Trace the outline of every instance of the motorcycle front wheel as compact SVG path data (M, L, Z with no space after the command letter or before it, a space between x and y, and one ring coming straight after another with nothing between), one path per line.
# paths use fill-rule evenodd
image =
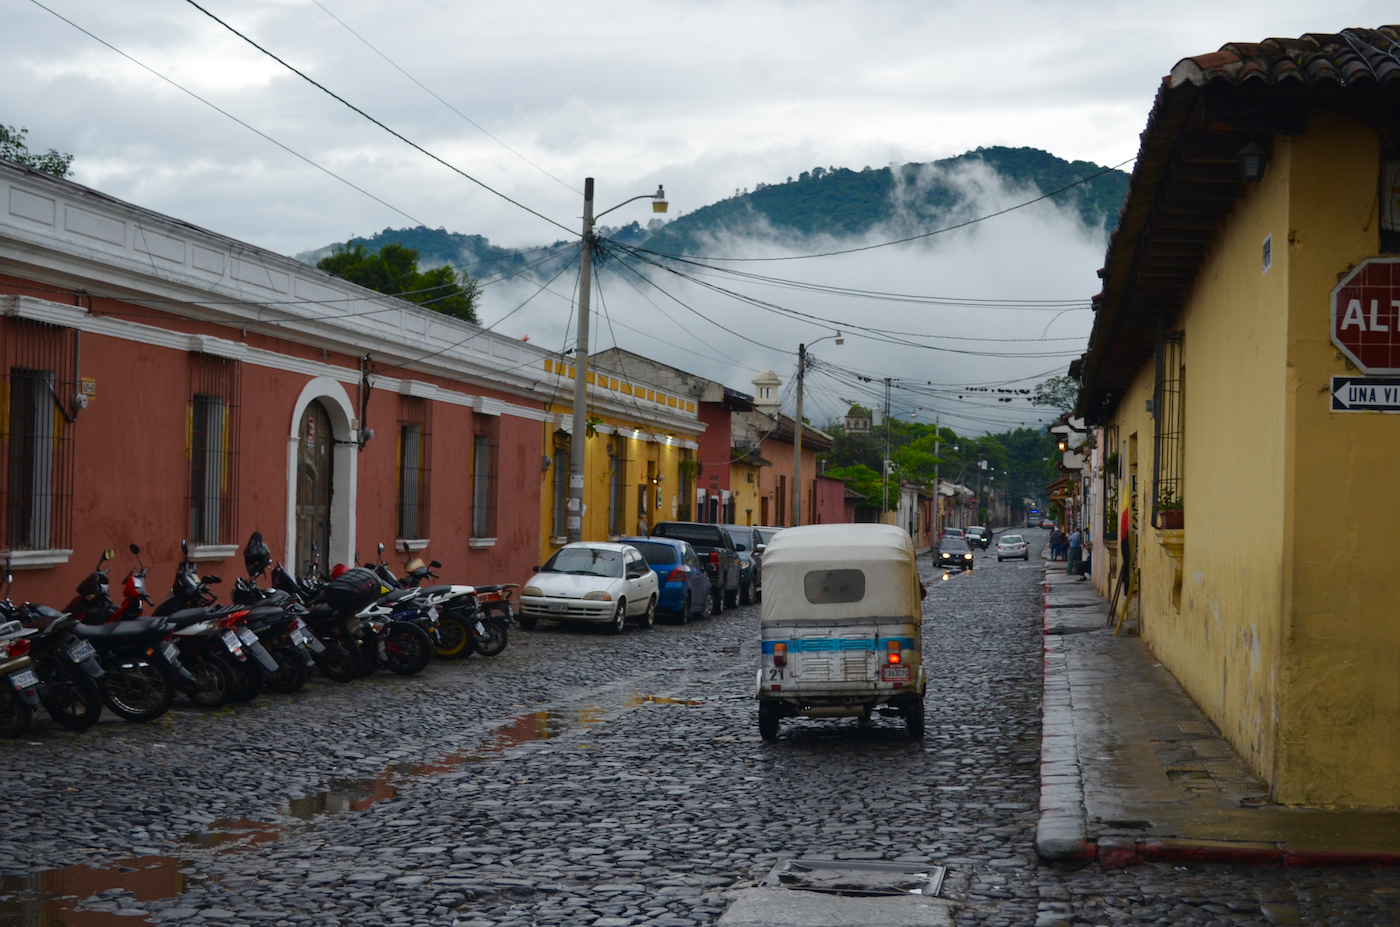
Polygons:
M34 662L41 681L38 692L41 703L49 715L60 725L71 730L86 730L98 722L102 709L102 694L96 681L81 668L61 659L55 654L47 654Z
M427 667L432 655L432 639L420 626L404 622L396 622L390 626L385 644L387 668L399 675L415 675Z
M99 683L104 701L115 714L127 721L145 723L161 717L168 711L175 697L175 683L171 671L162 664L139 660L125 660L114 657L101 664L105 674Z

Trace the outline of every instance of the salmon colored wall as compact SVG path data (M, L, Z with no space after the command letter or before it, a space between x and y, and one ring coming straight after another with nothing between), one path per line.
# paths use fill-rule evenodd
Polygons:
M732 412L723 408L722 403L700 402L696 413L699 419L706 427L699 435L697 457L703 466L699 486L707 491L732 489L729 462L731 458L732 436ZM718 476L718 483L711 483L710 476Z
M816 523L822 524L846 522L845 487L844 481L828 477L819 477L815 480L816 490Z

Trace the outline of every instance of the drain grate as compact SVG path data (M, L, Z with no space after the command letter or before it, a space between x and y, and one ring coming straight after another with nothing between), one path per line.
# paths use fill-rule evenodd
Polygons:
M1190 742L1193 750L1201 757L1226 759L1234 757L1234 752L1230 745L1221 740L1203 740Z
M1199 721L1190 721L1186 722L1179 722L1177 726L1181 733L1208 736L1217 736L1217 732L1213 724L1209 722Z
M914 862L909 863L843 860L796 859L780 861L762 882L761 886L857 897L920 895L934 898L940 893L946 873L946 867Z

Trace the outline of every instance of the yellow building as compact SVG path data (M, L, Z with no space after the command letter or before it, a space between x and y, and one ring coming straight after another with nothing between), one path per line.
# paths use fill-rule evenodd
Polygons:
M598 541L646 532L659 521L688 517L688 501L693 494L695 452L704 426L698 419L695 402L635 379L621 378L601 368L587 371L589 423L582 430L586 441L583 540ZM554 398L545 404L544 445L548 453L541 462L541 563L566 542L568 486L572 443L577 434L572 418L574 367L562 359L545 359L542 379Z
M1345 320L1348 282L1373 264L1384 277L1400 248L1400 109L1400 68L1392 54L1400 29L1388 28L1224 48L1177 64L1157 94L1120 222L1110 240L1089 351L1072 369L1085 386L1079 411L1103 436L1097 460L1107 472L1095 519L1104 555L1095 555L1096 580L1107 594L1130 553L1141 577L1140 616L1144 639L1284 804L1400 809L1400 572L1394 565L1393 523L1400 512L1400 418L1335 402L1339 379L1400 368L1400 285L1362 297L1345 338L1396 339L1391 360L1361 370L1333 339L1333 300L1341 292L1338 325Z

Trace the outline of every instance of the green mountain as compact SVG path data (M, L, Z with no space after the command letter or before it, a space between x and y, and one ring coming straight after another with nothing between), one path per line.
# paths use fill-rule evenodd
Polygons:
M877 169L816 168L782 184L764 185L694 211L671 222L647 240L647 249L670 254L703 253L708 237L729 231L751 234L754 227L764 223L780 236L796 238L818 235L837 237L860 236L881 225L917 234L966 202L966 190L956 181L957 169L979 161L996 172L1007 186L1046 193L1105 170L1090 162L1069 162L1036 148L979 148L951 159ZM1075 207L1088 228L1112 227L1126 196L1129 174L1114 170L1056 196L1055 201Z
M783 183L765 184L681 216L666 224L654 219L646 228L635 222L620 228L598 228L605 237L669 254L704 254L714 236L729 232L751 236L764 227L780 239L795 240L811 236L855 237L882 226L895 234L914 234L931 229L968 202L968 192L959 180L959 170L981 162L995 172L1007 187L1024 189L1028 196L1050 192L1106 169L1090 162L1068 162L1038 148L981 148L953 158L880 169L815 168ZM486 237L421 228L386 229L370 237L351 239L373 252L392 242L419 251L419 267L428 268L449 264L475 278L513 272L551 274L574 255L571 241L558 241L542 248L514 249L493 246ZM1125 198L1129 175L1115 169L1057 195L1054 201L1074 208L1089 229L1112 228ZM294 256L311 265L332 252L330 245Z

